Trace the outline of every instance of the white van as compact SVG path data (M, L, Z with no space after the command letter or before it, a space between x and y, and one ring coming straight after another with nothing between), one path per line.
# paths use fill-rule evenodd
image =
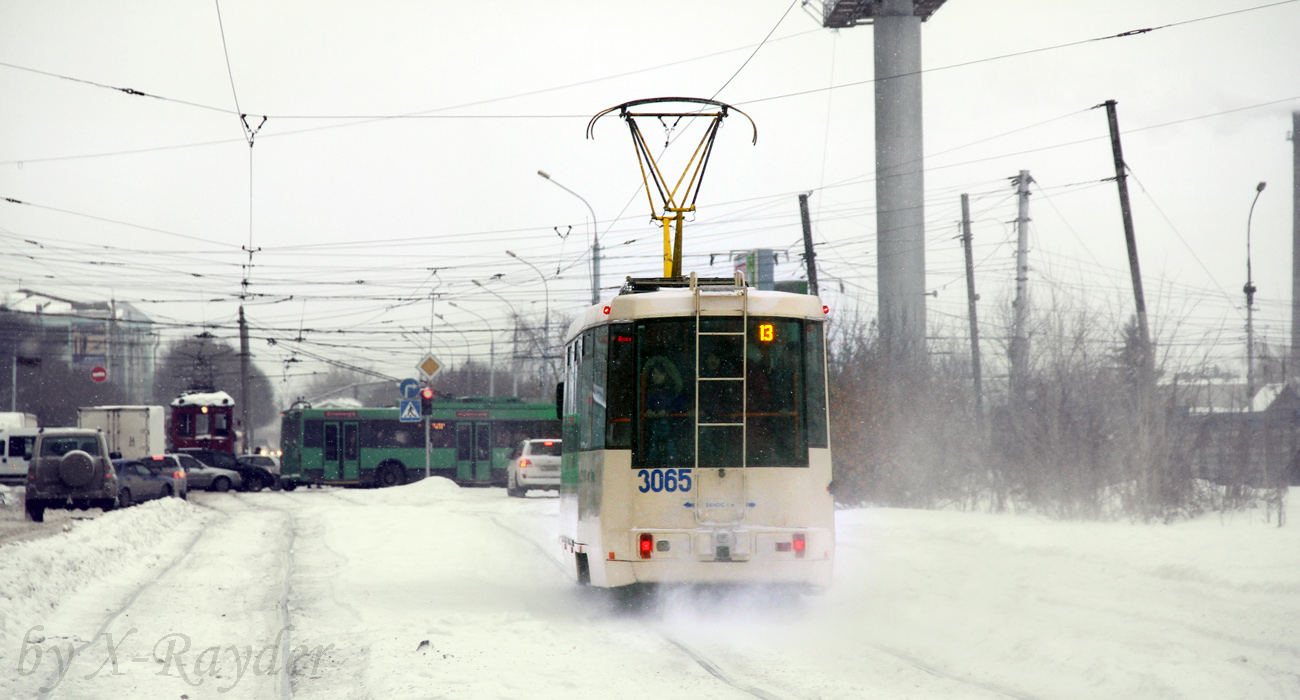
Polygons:
M19 485L25 484L34 441L40 429L33 427L13 427L0 429L0 483Z

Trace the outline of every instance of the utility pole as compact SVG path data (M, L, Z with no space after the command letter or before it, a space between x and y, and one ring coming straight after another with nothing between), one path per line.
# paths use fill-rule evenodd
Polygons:
M1013 303L1013 331L1009 349L1011 402L1021 404L1025 398L1026 386L1028 347L1027 329L1028 321L1028 264L1027 260L1028 238L1028 211L1030 174L1028 170L1021 170L1015 180L1018 198L1016 269L1016 294Z
M972 239L968 195L962 193L961 198L962 222L962 233L961 238L964 251L968 299L968 309L970 332L973 379L978 421L982 424L984 419L983 410L981 364L977 315L977 304L978 296L976 292L973 271Z
M243 452L250 453L254 435L253 427L249 419L249 406L250 394L249 390L250 374L250 358L248 329L243 306L241 305L239 311L240 343L240 372L241 376L240 395L241 422L244 430Z
M592 253L592 281L591 304L596 305L600 303L600 280L601 274L600 269L601 247L597 238L593 236ZM595 221L592 226L596 226Z
M808 204L808 194L799 194L799 201L802 224L806 266L808 281L808 292L815 296L819 295L819 289L815 261L815 253L812 239L810 219Z
M1154 355L1152 350L1142 283L1126 177L1126 167L1123 160L1115 101L1107 100L1104 104L1107 111L1118 188L1136 308L1138 325L1141 338L1141 382L1146 385L1154 380Z
M1291 336L1291 348L1289 365L1291 377L1300 377L1300 111L1292 112L1293 128L1289 136L1293 149L1293 230Z

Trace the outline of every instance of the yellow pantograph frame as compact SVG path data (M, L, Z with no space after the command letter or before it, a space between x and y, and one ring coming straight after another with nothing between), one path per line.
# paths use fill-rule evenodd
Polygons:
M594 123L600 118L617 110L629 126L653 219L660 222L663 228L663 257L665 277L681 277L683 225L685 214L694 211L703 177L721 121L733 111L745 117L753 129L752 144L757 142L757 129L751 117L735 107L711 99L679 97L665 97L631 101L600 112L589 121L586 137L593 138ZM651 118L705 118L710 120L699 143L675 184L670 188L636 121L638 117ZM718 109L710 111L701 109L693 111L634 111L633 108L645 105L666 103L710 105ZM662 206L656 206L655 193L659 195ZM675 222L675 242L672 235Z

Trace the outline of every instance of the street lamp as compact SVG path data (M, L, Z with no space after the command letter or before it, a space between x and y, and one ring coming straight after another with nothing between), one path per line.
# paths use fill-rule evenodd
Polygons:
M489 396L495 396L495 347L494 332L486 318L472 310L458 305L452 301L447 301L450 306L469 312L482 320L488 329L490 342L489 355Z
M591 253L592 257L591 304L595 305L599 303L600 255L600 247L598 241L598 230L596 216L593 209L587 200L577 193L555 180L545 171L537 170L538 175L578 198L585 204L591 213L592 231L592 242Z
M471 365L471 350L468 336L462 331L447 321L443 315L435 313L434 315L445 323L450 328L460 334L466 346L466 356L467 382L473 377L468 372ZM467 394L471 393L467 390Z
M518 396L518 363L519 359L518 348L518 337L519 315L511 303L504 297L495 291L490 289L482 284L477 280L470 280L474 285L495 296L506 304L514 318L514 331L512 334L512 359L511 363L512 385L512 396Z
M1251 265L1251 239L1250 232L1254 209L1260 195L1267 185L1262 181L1257 184L1256 194L1251 206L1248 217L1247 228L1247 281L1243 289L1246 295L1247 319L1247 411L1251 411L1255 389L1255 381L1253 363L1253 300L1256 289L1253 283L1253 277Z
M516 259L526 264L537 272L543 281L545 293L544 334L544 343L541 349L543 354L550 342L549 331L549 285L545 276L535 265L520 257L510 250L504 251L511 257Z

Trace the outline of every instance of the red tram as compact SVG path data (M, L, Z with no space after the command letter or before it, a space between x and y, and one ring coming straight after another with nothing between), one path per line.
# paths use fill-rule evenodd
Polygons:
M173 449L192 448L205 448L234 453L236 448L236 435L234 415L235 402L229 394L223 391L208 392L186 392L171 402L171 415L168 427L168 437Z

